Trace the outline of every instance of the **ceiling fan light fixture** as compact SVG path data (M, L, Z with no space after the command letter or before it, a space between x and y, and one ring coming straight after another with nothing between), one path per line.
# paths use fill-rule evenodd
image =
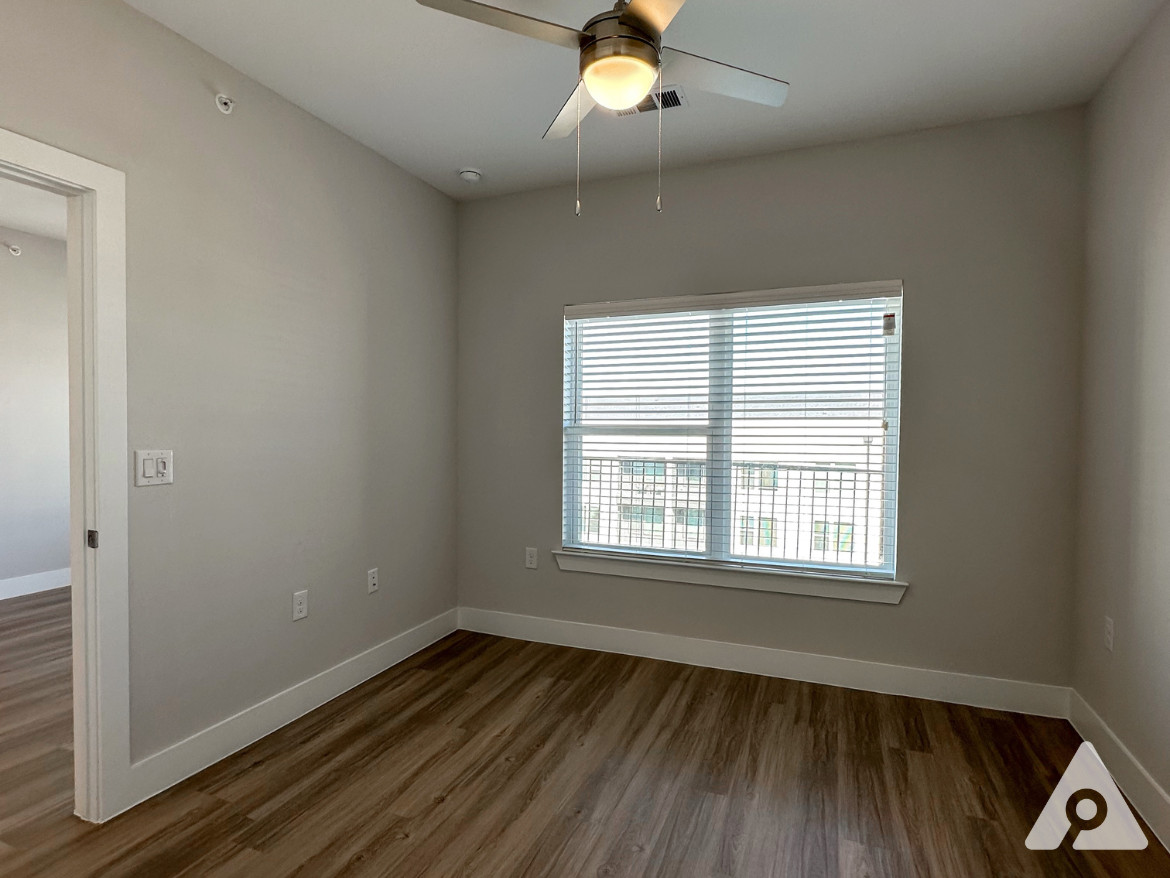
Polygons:
M585 29L592 39L584 44L580 52L580 73L586 89L596 103L610 110L625 110L637 105L646 97L657 78L660 64L659 45L655 36L621 20L618 12L592 19Z
M657 66L640 57L629 55L609 55L595 60L582 70L582 78L589 93L598 104L612 110L625 110L637 105L647 96L658 75Z

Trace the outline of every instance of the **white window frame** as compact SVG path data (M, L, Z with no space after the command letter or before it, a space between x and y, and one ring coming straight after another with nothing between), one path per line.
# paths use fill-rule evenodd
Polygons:
M708 554L700 559L669 551L615 550L582 546L579 496L574 481L566 483L563 492L563 546L553 553L561 570L728 587L892 604L900 602L909 583L896 579L897 527L894 534L895 563L886 571L843 571L832 568L821 570L814 564L786 565L750 562L731 557L736 524L725 507L732 493L722 482L731 478L730 444L717 444L721 450L708 458ZM742 307L905 296L902 281L888 281L607 302L565 306L564 320L706 310L729 310L726 332L731 332L730 309ZM639 433L660 431L670 435L716 435L730 426L730 376L721 374L729 368L723 360L718 371L712 369L709 419L703 426L637 427ZM572 384L578 395L569 400L564 432L565 471L582 467L582 438L590 429L578 426L581 388L579 359L574 358L578 372ZM900 394L887 394L887 422L898 422ZM892 491L894 514L897 518L897 467L886 473L887 491ZM566 323L566 340L576 351L578 324ZM901 434L886 437L896 453ZM621 432L621 427L606 426L606 433ZM900 347L886 356L900 357ZM712 331L720 331L718 321Z

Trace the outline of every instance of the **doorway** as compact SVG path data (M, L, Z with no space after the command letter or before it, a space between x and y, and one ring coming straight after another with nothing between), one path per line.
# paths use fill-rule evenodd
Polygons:
M0 792L0 823L18 833L25 824L73 806L70 554L68 291L66 247L67 207L64 195L0 178L0 740L10 781Z
M65 336L52 335L48 315L21 311L16 331L27 334L48 333L32 351L42 350L51 334L67 351L65 461L60 461L61 445L47 450L29 440L6 482L22 481L24 494L46 499L9 555L13 570L45 567L5 578L12 598L23 602L23 669L35 700L36 679L59 688L58 700L46 699L41 716L24 716L28 723L44 722L41 744L33 734L27 755L56 772L45 784L62 782L60 806L67 806L71 785L74 814L99 823L135 803L129 758L128 481L126 398L125 243L125 178L122 172L0 128L0 217L22 205L55 205L55 227L61 239L53 246L51 236L6 229L0 236L13 238L0 253L31 277L33 262L53 250L63 257ZM59 375L23 394L35 403L22 417L36 420L35 401L48 401L62 390ZM52 358L45 354L44 374L53 373ZM15 716L11 704L0 706L6 716Z

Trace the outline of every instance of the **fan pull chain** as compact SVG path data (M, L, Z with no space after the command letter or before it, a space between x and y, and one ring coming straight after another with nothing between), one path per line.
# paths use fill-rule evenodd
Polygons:
M580 78L576 92L576 109L577 117L576 138L577 146L576 169L576 196L575 215L579 217L581 213L580 186L581 180L580 170L581 154L581 90L584 86Z
M658 77L658 155L657 182L657 192L656 209L660 214L662 211L662 117L664 113L664 108L662 100L662 65L660 56L659 60Z

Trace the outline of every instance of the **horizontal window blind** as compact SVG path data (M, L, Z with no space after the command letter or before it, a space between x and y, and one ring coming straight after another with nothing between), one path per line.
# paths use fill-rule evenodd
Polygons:
M647 300L643 311L635 303L567 308L564 329L564 479L563 540L566 547L699 560L892 578L895 570L902 300L900 284Z

